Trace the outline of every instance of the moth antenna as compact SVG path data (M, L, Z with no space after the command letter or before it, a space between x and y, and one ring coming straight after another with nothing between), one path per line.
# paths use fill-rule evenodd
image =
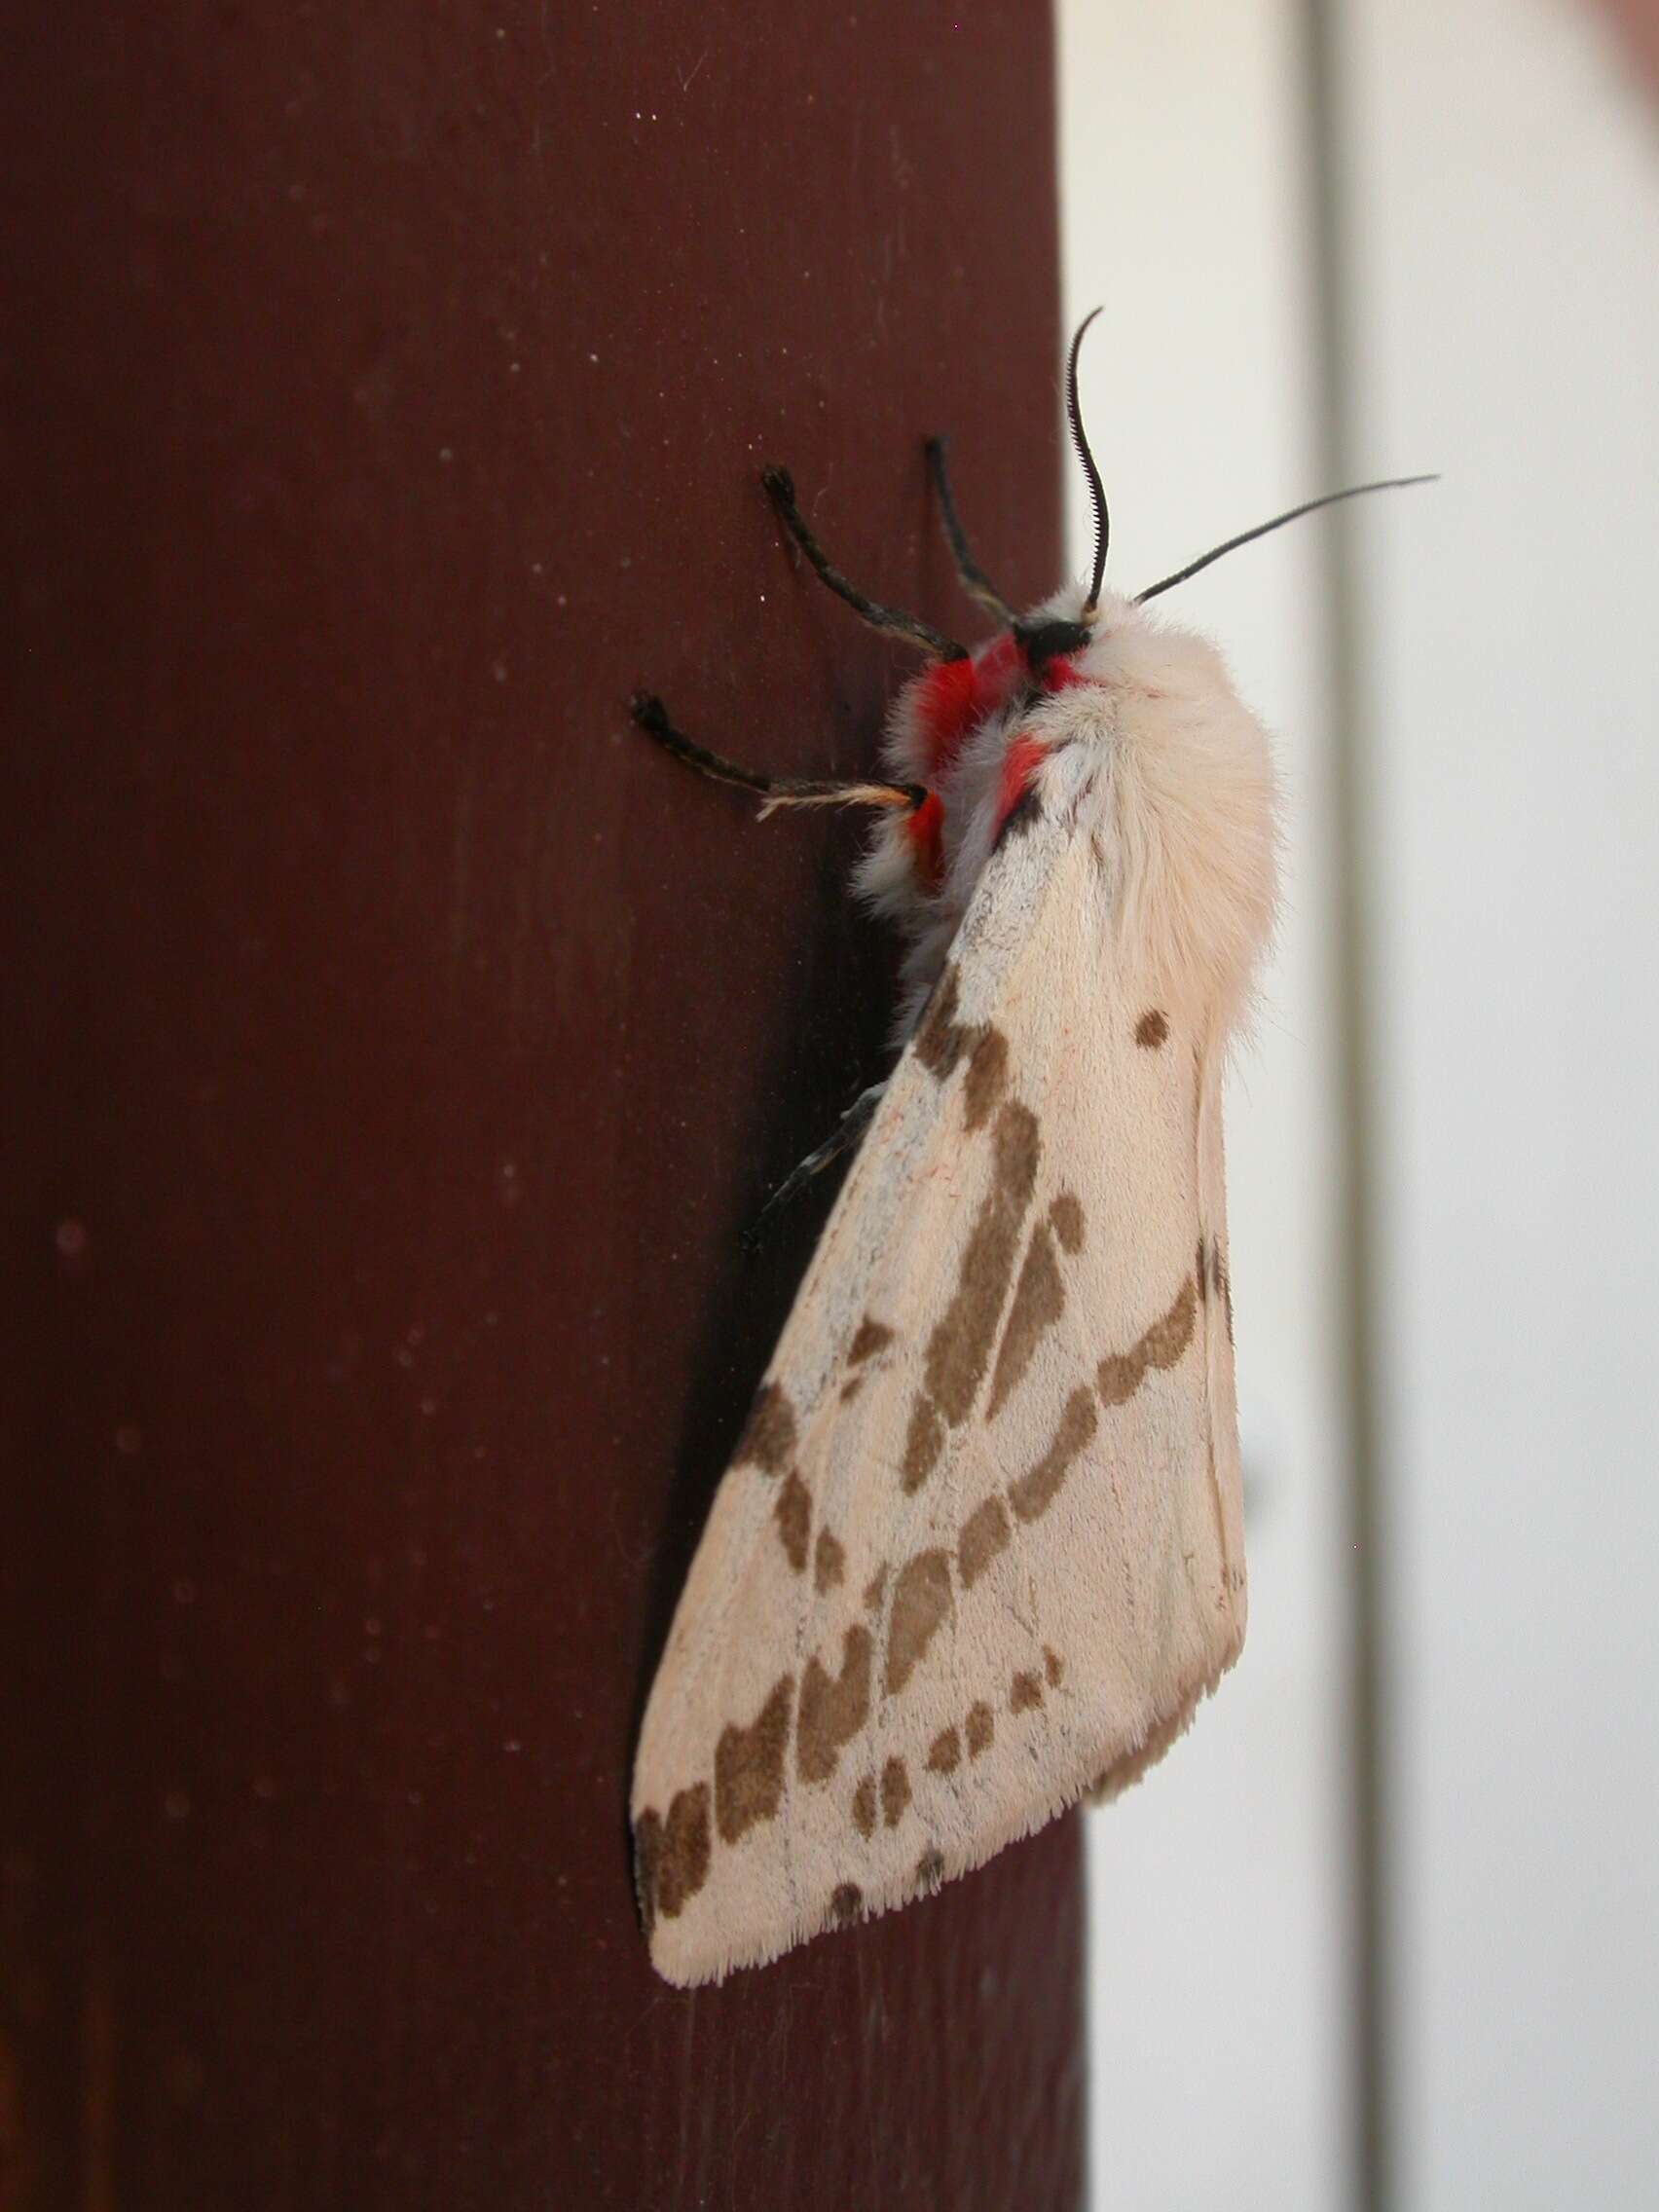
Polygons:
M1348 488L1303 502L1266 522L1226 540L1136 595L1135 604L1143 604L1186 580L1229 553L1307 514L1347 499L1386 489L1404 488L1439 480L1438 471L1390 479L1379 480Z
M1097 608L1109 545L1110 520L1102 480L1084 428L1078 391L1078 361L1084 335L1102 311L1099 306L1084 318L1073 338L1069 353L1066 384L1066 406L1069 428L1088 483L1095 521L1095 548L1090 589L1081 613L1086 621Z

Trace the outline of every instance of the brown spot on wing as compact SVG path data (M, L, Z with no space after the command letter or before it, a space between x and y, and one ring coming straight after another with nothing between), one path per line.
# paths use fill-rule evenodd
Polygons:
M792 1568L797 1573L804 1570L807 1557L811 1516L810 1496L796 1470L792 1468L777 1497L774 1514L782 1546Z
M943 1445L945 1433L943 1421L932 1399L923 1391L918 1393L913 1403L901 1468L901 1487L906 1494L914 1493L927 1479L937 1462Z
M842 1403L850 1402L859 1394L865 1379L862 1374L854 1373L842 1383L839 1394Z
M877 1354L892 1341L894 1331L866 1314L863 1318L849 1347L847 1357L850 1364L859 1365Z
M980 1033L972 1052L964 1085L965 1127L970 1132L977 1130L987 1121L1006 1088L1009 1053L1008 1041L1000 1030L988 1026Z
M1016 1514L1025 1522L1037 1519L1046 1511L1058 1493L1074 1461L1092 1440L1098 1419L1088 1388L1080 1386L1069 1396L1053 1440L1041 1460L1010 1486L1009 1494Z
M1045 1644L1044 1651L1045 1674L1050 1686L1057 1686L1063 1677L1064 1664L1060 1656Z
M903 1689L951 1607L952 1600L948 1557L942 1549L933 1549L919 1553L906 1562L897 1577L890 1618L884 1677L884 1689L891 1694Z
M933 1076L942 1081L951 1073L971 1037L971 1031L955 1019L959 1001L959 978L954 963L947 965L939 978L915 1034L913 1048L917 1057Z
M999 1495L991 1494L977 1507L963 1526L958 1541L958 1570L965 1590L971 1588L1010 1541L1010 1525L1007 1512Z
M808 1662L801 1681L796 1727L796 1761L801 1780L811 1783L827 1780L833 1774L841 1750L865 1723L869 1706L872 1642L868 1630L856 1623L845 1631L839 1675L831 1678L815 1654Z
M867 1839L873 1832L876 1814L876 1788L873 1776L863 1777L855 1789L852 1805L852 1818L861 1835Z
M839 1885L832 1892L830 1908L831 1920L835 1925L844 1925L858 1916L863 1900L862 1891L857 1884L847 1882Z
M1134 1035L1136 1045L1142 1049L1156 1050L1165 1042L1170 1031L1166 1015L1160 1010L1152 1009L1143 1014L1136 1024Z
M930 1849L922 1855L917 1863L915 1877L918 1889L930 1892L938 1889L943 1879L945 1863L942 1854L936 1849Z
M1173 1366L1184 1352L1192 1338L1196 1304L1193 1284L1189 1281L1184 1283L1169 1310L1150 1327L1143 1340L1149 1366L1162 1370Z
M817 1539L814 1563L815 1589L822 1595L842 1583L845 1570L845 1550L837 1538L829 1530L821 1530Z
M930 1337L925 1365L926 1382L932 1398L952 1427L964 1420L983 1375L1013 1272L1020 1230L1033 1195L1041 1145L1036 1116L1020 1102L1009 1101L1000 1108L992 1132L993 1177L964 1249L956 1291Z
M1012 1679L1009 1702L1011 1714L1015 1714L1041 1707L1044 1702L1044 1688L1042 1678L1034 1672L1021 1671L1014 1674Z
M930 1772L947 1775L953 1772L961 1761L961 1743L958 1731L953 1724L940 1731L931 1745L926 1764Z
M986 1413L987 1420L993 1419L1025 1372L1043 1335L1063 1314L1065 1300L1052 1235L1047 1224L1039 1223L1032 1235L998 1352Z
M1109 1408L1124 1403L1138 1390L1150 1369L1168 1369L1177 1363L1192 1339L1197 1301L1193 1277L1187 1277L1170 1309L1152 1325L1126 1353L1109 1355L1098 1364L1096 1382L1103 1405Z
M911 1788L905 1764L902 1758L895 1756L886 1761L881 1778L881 1800L884 1825L890 1828L896 1825L911 1802Z
M796 1432L794 1413L787 1393L776 1382L765 1382L758 1390L734 1456L734 1465L756 1464L769 1474L780 1474L793 1456Z
M971 1758L977 1758L993 1743L995 1727L994 1714L989 1705L982 1701L977 1701L968 1712L965 1724L966 1741Z
M884 1564L876 1569L863 1592L863 1604L871 1611L879 1610L885 1591L889 1567Z
M635 1826L642 1915L648 1935L657 1917L676 1918L687 1900L701 1889L707 1877L711 1853L708 1785L701 1783L674 1794L665 1823L653 1808L643 1811Z
M920 1062L941 1083L948 1079L965 1053L970 1057L964 1088L965 1128L971 1133L982 1126L1000 1102L1007 1088L1010 1050L1006 1036L989 1022L967 1023L957 1019L961 986L954 962L943 970L916 1032L913 1048Z
M1069 1255L1074 1255L1082 1249L1085 1232L1085 1219L1081 1202L1073 1193L1063 1189L1052 1200L1049 1209L1049 1218L1063 1250Z
M784 1676L771 1691L755 1721L746 1728L728 1723L718 1741L715 1757L715 1800L717 1828L723 1843L735 1843L750 1827L774 1817L781 1802L793 1677Z

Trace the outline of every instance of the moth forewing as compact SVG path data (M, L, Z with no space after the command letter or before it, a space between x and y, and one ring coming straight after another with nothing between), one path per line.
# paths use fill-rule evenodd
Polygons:
M1117 913L1143 857L1125 844L1124 781L1106 772L1121 732L1105 697L1034 715L1047 743L1024 822L998 839L993 818L1006 793L985 793L984 858L950 951L832 1213L712 1514L651 1697L637 1762L635 1815L654 1961L669 1979L695 1982L766 1958L824 1928L887 1908L968 1869L1166 1742L1236 1651L1243 1614L1230 1381L1208 1251L1225 1245L1205 1155L1206 1094L1219 1091L1220 1038L1148 998L1156 983Z

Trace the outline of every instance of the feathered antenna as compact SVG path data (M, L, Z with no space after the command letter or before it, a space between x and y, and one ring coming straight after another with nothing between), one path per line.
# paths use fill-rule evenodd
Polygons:
M1143 604L1186 580L1225 555L1307 514L1350 498L1387 489L1404 488L1440 480L1434 472L1366 483L1310 499L1221 543L1180 569L1135 595L1135 604Z
M1090 589L1082 610L1085 621L1094 613L1099 600L1110 536L1110 519L1101 477L1084 430L1078 393L1078 361L1084 335L1102 311L1098 306L1080 324L1071 343L1066 379L1066 405L1069 427L1088 480L1095 518L1095 550Z

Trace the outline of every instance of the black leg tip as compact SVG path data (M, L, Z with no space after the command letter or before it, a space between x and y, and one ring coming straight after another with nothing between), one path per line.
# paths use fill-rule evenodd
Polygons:
M633 694L630 701L630 713L633 719L640 727L654 734L660 734L668 725L667 712L660 698L641 689Z
M930 461L937 467L945 459L948 443L947 437L941 433L935 433L927 437L924 442L924 450Z
M739 1247L746 1256L753 1256L761 1250L766 1238L766 1226L764 1212L744 1227L739 1234Z
M768 463L761 469L761 482L769 498L777 504L795 504L796 496L793 475L789 469L778 464Z

